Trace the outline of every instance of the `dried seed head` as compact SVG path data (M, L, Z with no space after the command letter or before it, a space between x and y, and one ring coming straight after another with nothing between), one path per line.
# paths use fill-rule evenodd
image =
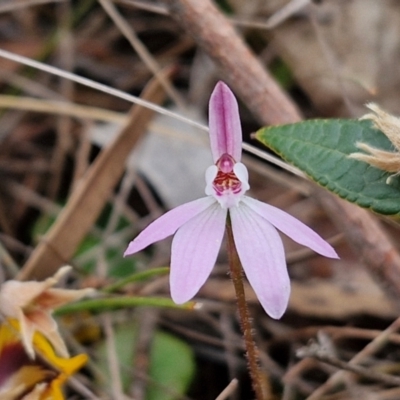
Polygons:
M365 162L377 168L394 174L385 181L389 184L392 178L400 173L400 118L396 117L385 112L377 105L373 103L366 104L366 106L375 113L367 114L360 118L360 120L369 119L373 121L375 127L384 133L393 145L396 151L392 152L386 151L371 146L365 143L357 142L357 147L367 153L353 153L348 156L350 157Z

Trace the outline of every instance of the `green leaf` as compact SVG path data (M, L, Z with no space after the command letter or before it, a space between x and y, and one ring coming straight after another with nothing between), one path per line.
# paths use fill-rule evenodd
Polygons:
M158 382L176 393L185 394L194 377L195 371L195 366L194 355L191 348L184 342L176 337L166 333L160 332L156 332L155 338L151 352L151 359L150 376L153 378L154 382ZM175 400L178 396L166 393L165 389L158 385L150 385L147 392L146 400Z
M150 378L146 395L146 400L171 400L179 398L184 395L193 379L195 372L195 364L194 355L190 347L186 343L174 336L160 331L156 331L151 345L149 374ZM128 391L135 376L132 366L133 361L135 358L135 348L137 333L137 329L134 322L115 327L115 342L117 357L119 361L122 383L125 391ZM110 364L108 361L106 343L104 342L96 348L96 354L98 358L98 365L100 369L107 378L103 384L110 388L110 375L109 370Z
M384 134L372 126L372 122L368 120L310 120L295 124L262 128L256 134L256 138L279 155L285 160L293 164L322 186L349 201L384 215L400 216L400 178L396 177L387 185L386 180L391 174L376 168L364 162L347 157L352 153L363 152L356 147L357 142L362 142L386 151L394 151L392 144Z
M56 309L55 315L62 315L85 311L97 312L98 313L126 308L137 307L157 307L164 308L185 309L189 310L193 309L195 303L191 301L180 305L174 303L172 299L161 297L152 297L148 296L144 297L132 296L120 296L116 297L107 297L82 300L78 302L70 303Z
M153 268L142 271L136 272L130 275L125 277L122 279L107 286L102 289L103 292L111 293L116 291L122 288L126 285L135 282L145 281L147 279L157 276L167 274L169 273L170 269L169 267L161 267L157 268Z

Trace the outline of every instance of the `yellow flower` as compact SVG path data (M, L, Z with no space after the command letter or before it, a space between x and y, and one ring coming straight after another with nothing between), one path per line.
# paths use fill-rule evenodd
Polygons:
M92 289L73 290L52 288L72 267L67 266L62 268L53 276L41 282L32 281L24 282L12 280L5 282L0 288L0 313L8 318L18 320L20 324L20 328L21 339L27 353L33 359L35 354L32 342L35 332L40 332L50 342L57 353L64 358L68 357L68 352L64 342L59 333L57 324L51 314L56 307L75 301L95 291Z
M20 323L14 319L9 319L0 326L0 400L63 400L64 398L61 389L62 384L73 374L85 364L87 360L87 356L83 354L70 358L62 358L56 355L49 341L39 332L34 333L32 340L32 346L36 356L33 361L31 356L27 352L20 338Z

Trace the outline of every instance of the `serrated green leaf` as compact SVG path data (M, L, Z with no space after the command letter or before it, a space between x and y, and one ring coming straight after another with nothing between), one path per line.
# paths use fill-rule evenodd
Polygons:
M384 134L372 126L372 122L368 120L349 120L334 119L330 120L310 120L294 124L262 128L256 134L256 138L287 161L303 171L312 179L324 187L349 201L384 215L400 216L400 177L395 177L389 184L385 182L391 174L376 168L362 161L347 157L352 153L361 152L355 144L362 142L386 151L394 151L392 144Z

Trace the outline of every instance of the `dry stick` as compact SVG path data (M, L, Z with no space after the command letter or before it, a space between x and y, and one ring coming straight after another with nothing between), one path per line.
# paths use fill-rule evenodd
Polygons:
M101 398L96 395L90 390L88 389L87 385L81 382L80 380L73 376L72 376L68 378L68 385L71 387L80 394L87 400L103 400L103 398Z
M17 264L11 256L8 251L3 245L1 241L0 242L0 263L2 270L3 275L7 271L7 275L13 277L17 275L19 269Z
M137 1L135 0L113 0L117 3L119 3L127 5L133 7L151 12L157 14L163 15L167 15L169 14L166 8L166 7L156 4L149 3L148 0Z
M214 5L210 0L163 0L169 7L171 16L176 19L215 62L221 68L223 79L233 87L251 110L267 124L279 124L300 121L301 117L296 107L250 51L228 21Z
M103 326L106 338L106 344L108 367L110 379L110 387L112 394L113 399L120 400L124 400L124 395L121 376L120 365L118 358L117 348L116 343L113 325L112 326L112 321L111 314L107 312L102 318Z
M240 96L249 108L263 124L280 124L297 122L301 120L301 116L291 100L286 96L266 70L260 64L257 58L251 53L223 14L208 0L163 0L169 6L170 12L219 67L222 76ZM365 260L365 265L373 276L378 277L396 298L397 303L400 295L400 256L381 227L373 216L363 209L345 202L325 191L315 187L315 193L321 193L321 198L329 213L338 222L339 228L347 237L348 241ZM359 224L358 229L354 228L354 222Z
M238 381L237 379L233 379L228 385L218 396L215 400L225 400L235 392L238 386Z
M101 5L118 28L131 45L148 68L158 80L170 97L181 109L185 109L185 101L171 83L167 76L163 72L157 61L146 47L141 41L134 30L122 16L114 4L109 0L98 0Z
M79 244L95 222L118 181L122 175L125 167L125 162L130 153L144 132L153 115L152 111L135 105L132 109L128 122L111 145L102 152L91 166L82 180L76 187L59 217L29 258L19 275L19 279L43 279L54 274L60 265L70 260ZM165 94L158 82L152 81L145 90L143 94L144 99L160 104L165 99Z
M46 100L29 97L6 95L0 95L0 108L6 108L22 110L51 114L65 115L76 118L80 118L86 120L90 120L90 119L115 123L122 124L126 122L127 118L126 114L106 109L88 106L72 103L66 101L50 100Z
M269 341L269 346L272 347L278 343L285 342L295 342L307 340L317 335L319 331L322 331L331 337L333 341L356 338L356 339L373 340L382 334L382 331L377 329L367 329L350 326L335 326L323 325L309 326L291 331L283 334L276 338ZM393 333L386 339L393 344L400 345L400 334Z
M330 365L362 376L372 380L381 382L389 385L400 386L400 377L386 374L375 371L369 368L364 367L354 364L345 362L330 354L325 350L317 343L314 343L306 347L302 348L297 351L297 356L301 358L307 357L311 357ZM313 395L308 398L315 397Z
M233 320L231 311L226 310L222 310L219 317L220 325L220 330L223 343L228 374L230 380L232 380L237 376L240 369L240 362L237 356L236 351L237 345L235 341L237 334L233 325ZM231 394L230 400L239 400L239 393L236 392ZM239 340L241 341L241 336Z
M368 357L380 350L386 343L391 335L397 331L400 327L400 318L398 318L387 328L383 331L362 350L350 360L348 364L353 365L357 364L361 362ZM345 371L339 371L334 374L321 386L316 390L315 390L313 394L306 399L308 400L317 400L326 392L341 381L342 381L345 376Z
M313 369L317 367L318 361L312 358L306 358L297 362L293 365L289 367L287 371L283 377L282 381L285 385L289 385L292 387L296 387L298 391L301 387L304 394L310 395L314 390L313 386L307 382L303 382L304 371Z
M148 386L148 379L143 379L143 375L149 375L151 362L150 356L152 347L154 343L154 337L157 326L158 312L153 309L144 308L137 310L137 316L136 320L138 325L136 337L131 339L135 341L134 360L132 359L133 371L140 371L141 375L134 377L137 379L132 379L132 383L130 388L129 393L134 399L145 399Z
M264 26L268 29L272 29L276 27L284 22L309 4L311 3L311 0L292 0L281 8L270 17L269 17Z
M257 400L263 400L265 397L263 393L262 375L260 370L258 350L254 340L248 307L245 296L245 293L243 281L243 273L242 268L234 241L231 222L228 216L226 228L228 248L228 254L230 271L231 277L235 290L240 321L244 341L246 349L246 356L248 361L248 365L253 387Z
M71 133L72 129L72 121L70 117L66 116L61 116L56 119L56 143L52 151L50 166L51 178L47 188L47 196L51 199L56 199L57 195L62 184L62 178L65 161L72 146L73 141ZM58 61L64 69L69 71L73 70L75 57L74 56L73 39L71 30L72 26L72 12L70 3L66 2L58 5L57 10L59 42L57 52ZM70 99L74 98L74 82L62 79L59 81L60 91L63 98Z
M144 107L188 124L197 128L203 131L208 131L208 127L185 116L174 112L153 102L140 97L135 96L128 93L92 80L58 68L8 51L0 48L0 58L3 58L14 61L51 74L57 76L64 78L94 89L133 103Z
M12 11L16 11L18 9L25 9L25 8L48 3L53 3L64 2L68 0L19 0L18 2L10 1L4 4L0 5L0 14Z

